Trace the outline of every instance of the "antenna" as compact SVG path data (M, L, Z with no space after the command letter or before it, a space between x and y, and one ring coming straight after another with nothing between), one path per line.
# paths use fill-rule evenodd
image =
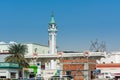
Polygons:
M97 38L96 41L92 42L94 41L91 41L90 50L90 51L97 52L102 52L106 51L106 45L104 41L103 41L100 43Z

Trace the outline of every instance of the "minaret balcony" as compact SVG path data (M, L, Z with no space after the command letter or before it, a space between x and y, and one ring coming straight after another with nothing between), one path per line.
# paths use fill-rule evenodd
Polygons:
M48 29L48 32L57 32L57 29Z

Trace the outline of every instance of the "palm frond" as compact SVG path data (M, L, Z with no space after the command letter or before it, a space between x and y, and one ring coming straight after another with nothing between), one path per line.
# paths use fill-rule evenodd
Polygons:
M29 66L28 62L25 58L24 56L27 49L27 46L26 45L18 44L11 44L9 47L9 53L11 53L11 55L5 58L5 62L10 62L19 63L19 65L25 67Z

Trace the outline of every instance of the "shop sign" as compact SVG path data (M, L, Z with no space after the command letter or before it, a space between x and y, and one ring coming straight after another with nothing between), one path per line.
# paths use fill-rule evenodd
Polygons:
M14 63L2 63L4 62L0 63L0 67L12 67L10 68L14 67L18 68L20 66L18 64Z

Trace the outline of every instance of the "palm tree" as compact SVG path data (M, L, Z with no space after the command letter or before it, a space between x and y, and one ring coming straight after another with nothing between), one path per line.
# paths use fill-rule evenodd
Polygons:
M5 62L9 62L18 63L20 67L28 67L29 65L27 59L26 60L24 56L27 49L27 46L26 45L18 44L10 44L9 49L9 53L11 53L11 55L6 57L5 60ZM20 73L21 75L21 71L20 69Z

